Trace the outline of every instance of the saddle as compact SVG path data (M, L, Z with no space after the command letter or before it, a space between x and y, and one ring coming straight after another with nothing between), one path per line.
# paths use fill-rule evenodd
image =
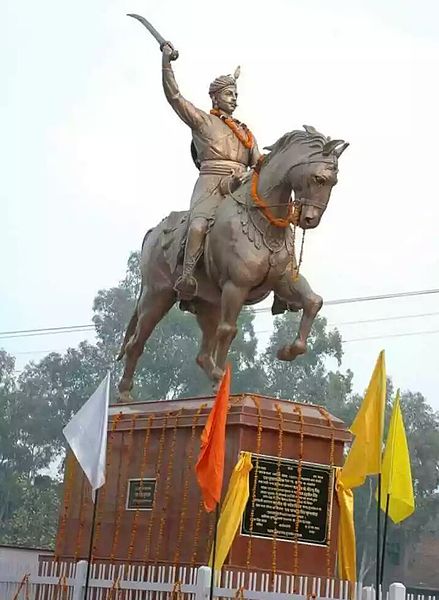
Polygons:
M189 224L189 211L174 212L169 214L165 221L162 236L161 243L165 258L173 274L176 270L178 265L182 265L183 261L185 243Z

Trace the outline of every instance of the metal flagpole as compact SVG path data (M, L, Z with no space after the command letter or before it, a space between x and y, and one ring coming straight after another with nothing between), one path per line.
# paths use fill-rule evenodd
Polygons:
M95 526L96 520L97 508L99 493L99 488L94 492L92 489L92 498L95 494L94 500L94 504L92 517L91 530L90 536L89 549L87 561L87 568L85 586L84 596L84 600L87 600L87 594L89 589L89 585L91 569L91 565L93 549L93 545Z
M385 561L386 545L388 518L390 498L390 495L388 492L386 502L385 519L384 523L383 540L382 551L381 562L380 577L380 581L381 587L383 583Z
M211 576L210 589L209 600L213 600L213 592L215 580L215 565L216 555L217 539L217 535L219 516L219 502L216 506L215 517L214 538L213 542L212 557L212 565Z
M376 600L380 600L380 548L381 526L380 512L381 510L381 473L378 473L378 479L377 483L378 487L377 490L378 494L377 501L377 529L376 552Z

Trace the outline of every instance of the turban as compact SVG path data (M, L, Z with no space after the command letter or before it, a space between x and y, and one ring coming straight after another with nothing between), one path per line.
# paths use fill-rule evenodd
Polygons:
M236 81L239 77L240 73L240 68L238 66L233 75L225 75L218 77L210 84L209 89L209 95L212 96L223 89L229 86L236 86Z

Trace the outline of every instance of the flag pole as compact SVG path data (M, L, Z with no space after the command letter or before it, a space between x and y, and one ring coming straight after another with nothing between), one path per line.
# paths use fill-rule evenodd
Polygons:
M390 499L390 493L387 494L386 503L385 516L383 536L382 554L381 558L380 581L381 586L383 585L384 571L385 560L386 548L387 528L388 524L388 518Z
M96 491L92 490L92 500L94 494L94 503L92 517L89 547L87 562L87 568L85 584L84 599L85 600L87 599L87 594L89 589L89 585L91 569L91 565L93 550L93 545L95 526L96 520L97 508L99 493L99 489L96 489Z
M212 563L211 578L210 587L209 600L213 600L213 592L215 580L215 566L216 556L217 540L217 536L219 516L219 503L216 503L215 518L214 534L212 554Z
M380 512L381 510L381 473L378 473L377 490L377 529L376 552L376 600L380 600L380 548L381 526Z

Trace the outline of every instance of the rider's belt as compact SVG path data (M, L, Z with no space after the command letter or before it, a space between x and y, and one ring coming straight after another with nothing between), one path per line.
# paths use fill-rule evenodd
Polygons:
M246 165L238 162L226 160L206 160L201 162L200 173L202 175L217 175L224 176L231 175L235 173L241 173L246 170Z

